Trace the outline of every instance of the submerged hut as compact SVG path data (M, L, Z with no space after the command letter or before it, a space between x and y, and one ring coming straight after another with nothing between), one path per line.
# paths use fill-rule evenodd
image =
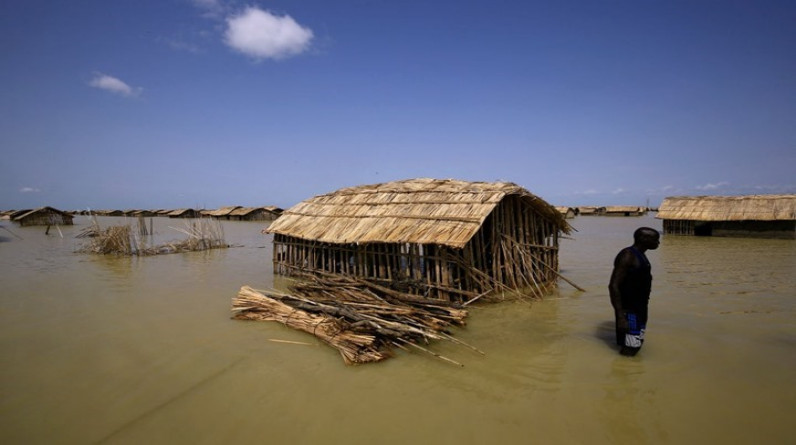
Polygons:
M574 218L577 214L577 208L570 207L564 206L555 206L556 210L566 219L570 219Z
M14 216L12 220L22 226L45 225L73 225L73 216L66 212L50 207L42 207L37 209L31 210Z
M716 196L666 197L659 207L656 218L662 219L664 233L678 235L755 237L796 239L796 195L750 195L748 196Z
M621 216L625 217L636 216L643 216L646 212L646 207L632 206L606 206L603 215L606 216Z
M272 206L270 207L241 207L236 209L230 213L229 219L241 221L275 221L281 214L281 209Z
M605 214L605 207L593 206L579 206L578 209L578 214L585 216L599 216Z
M557 280L559 233L570 233L571 228L554 207L516 184L504 182L493 183L430 179L411 179L402 181L346 188L306 200L285 211L266 231L274 234L274 271L281 274L316 272L348 275L363 278L426 297L457 301L469 300L494 290L525 288L539 296Z
M202 215L199 210L184 208L186 209L176 209L166 214L170 218L198 218Z
M205 212L205 215L218 219L230 219L229 217L230 213L242 207L239 206L227 206L225 207L221 207L215 210Z

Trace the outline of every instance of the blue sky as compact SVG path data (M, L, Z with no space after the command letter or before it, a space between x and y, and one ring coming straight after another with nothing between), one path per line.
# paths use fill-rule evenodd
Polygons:
M62 209L217 207L229 205L291 205L315 195L350 186L419 177L516 182L555 205L657 205L663 197L671 195L796 193L796 1L477 1L295 0L291 1L179 0L57 1L11 0L0 3L0 210L50 205Z

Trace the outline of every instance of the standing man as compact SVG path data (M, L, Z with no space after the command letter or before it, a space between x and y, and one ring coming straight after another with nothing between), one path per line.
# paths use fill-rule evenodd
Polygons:
M610 280L609 289L611 302L615 312L617 345L621 346L620 354L627 356L635 356L643 344L648 314L648 305L652 282L651 267L645 254L647 250L657 249L660 243L660 236L657 230L647 227L641 227L634 232L634 244L621 250L615 258L613 271Z

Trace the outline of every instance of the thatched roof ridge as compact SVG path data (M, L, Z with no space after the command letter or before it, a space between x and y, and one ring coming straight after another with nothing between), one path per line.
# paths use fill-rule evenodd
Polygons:
M668 197L664 199L655 218L671 220L714 221L734 221L749 220L762 221L785 220L796 220L796 195L759 195L737 196L690 196Z
M549 204L516 184L505 182L473 182L422 178L346 188L306 200L287 210L268 227L267 232L332 243L412 243L445 245L457 248L463 247L478 230L492 210L508 195L517 195L528 205L556 225L562 232L569 233L570 227L559 212Z

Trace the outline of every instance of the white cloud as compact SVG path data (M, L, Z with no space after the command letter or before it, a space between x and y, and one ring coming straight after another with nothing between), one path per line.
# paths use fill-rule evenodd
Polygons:
M279 59L299 54L307 50L314 35L312 30L299 24L292 18L286 15L281 17L255 7L249 7L241 13L227 18L227 28L225 34L225 43L232 48L257 60L266 59Z
M626 191L622 188L617 188L611 193L614 194L620 194Z
M22 187L19 191L19 192L24 193L35 193L40 192L40 190L35 188L29 187Z
M721 182L715 183L711 183L704 185L695 187L697 188L695 189L702 190L714 190L725 187L729 185L729 182L723 182L725 181Z
M94 78L89 82L89 86L101 89L117 94L128 97L135 97L140 95L143 90L141 87L132 87L118 78L101 73L95 73Z

